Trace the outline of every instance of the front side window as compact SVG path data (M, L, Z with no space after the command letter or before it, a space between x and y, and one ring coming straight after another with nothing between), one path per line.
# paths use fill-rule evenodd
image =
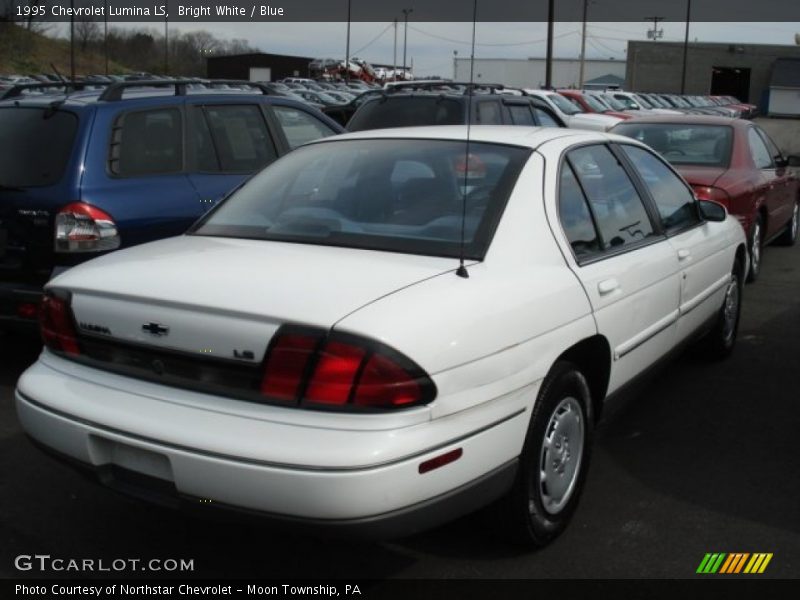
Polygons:
M567 156L570 165L578 178L585 193L598 227L603 250L615 250L627 245L637 244L656 235L643 202L626 172L609 149L602 144L573 149Z
M182 170L183 160L183 140L181 113L177 108L158 109L132 112L126 113L117 118L114 127L111 146L110 169L113 174L125 177L174 173Z
M488 248L500 217L522 167L530 154L530 149L471 142L468 155L464 141L410 139L366 139L333 141L305 146L281 158L253 178L204 219L194 230L195 234L340 246L440 256L459 257L463 233L466 256L480 260Z
M656 205L664 227L668 232L681 230L699 223L700 219L693 193L673 171L659 159L651 153L639 147L624 144L620 146L629 158L646 185Z
M325 123L305 111L292 107L273 105L272 109L285 135L288 145L292 149L311 141L333 135L337 133Z

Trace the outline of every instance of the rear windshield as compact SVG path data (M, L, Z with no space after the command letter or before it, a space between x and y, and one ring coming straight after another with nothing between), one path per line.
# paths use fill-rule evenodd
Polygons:
M48 186L58 182L64 171L70 155L78 124L77 116L67 111L44 108L28 108L9 107L0 109L0 186L21 187Z
M414 97L404 96L383 98L365 103L355 113L346 128L350 131L358 131L385 128L436 125L453 125L466 123L462 103L452 99L431 95L430 97Z
M375 140L342 140L301 147L269 166L202 220L193 230L194 234L341 246L437 256L459 257L463 230L465 257L481 260L489 246L498 222L521 168L530 153L529 149L474 142L470 144L468 161L465 142L442 140L379 139Z
M613 128L613 132L639 140L661 154L673 165L686 165L724 167L729 165L732 147L732 128L722 125L695 125L672 123L657 124L647 123L622 123Z

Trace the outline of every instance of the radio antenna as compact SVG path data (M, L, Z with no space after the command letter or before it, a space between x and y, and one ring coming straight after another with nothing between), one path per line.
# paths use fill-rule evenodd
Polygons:
M469 278L469 274L465 266L465 236L466 218L467 188L470 164L470 139L472 119L472 102L474 91L474 68L476 37L477 9L478 0L473 0L473 13L470 66L470 76L467 91L468 96L467 103L467 132L465 149L464 180L462 190L462 216L460 246L459 267L456 272L456 275L463 278Z

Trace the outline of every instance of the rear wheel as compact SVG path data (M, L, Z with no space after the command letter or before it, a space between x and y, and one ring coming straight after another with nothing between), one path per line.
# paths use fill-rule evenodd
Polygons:
M506 535L511 541L531 547L541 547L556 538L566 527L578 503L589 464L592 424L587 407L591 406L590 391L585 377L572 363L558 362L553 368L543 384L533 410L521 457L517 479L509 495L495 507L503 523Z
M787 228L777 241L780 245L793 246L797 240L798 228L800 225L800 200L794 204L794 205L791 219L787 226Z
M752 226L748 241L750 260L750 267L747 278L748 283L756 281L760 273L763 247L763 219L759 214Z

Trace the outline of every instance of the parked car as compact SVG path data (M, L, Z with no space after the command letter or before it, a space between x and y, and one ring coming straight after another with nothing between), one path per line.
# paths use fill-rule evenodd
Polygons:
M574 90L568 89L566 90L558 90L558 93L578 104L585 113L603 114L620 119L625 120L632 118L634 115L627 112L619 111L614 110L611 106L605 103L601 96L585 93L580 90Z
M545 90L524 89L527 94L542 101L564 122L567 127L595 131L606 131L621 121L621 118L600 114L591 114L583 112L580 106L554 91Z
M624 105L625 110L646 111L650 114L670 114L677 115L682 114L680 110L656 107L645 98L638 94L619 90L606 91L604 95L614 99Z
M256 171L293 148L312 139L342 132L341 127L323 115L291 99L238 90L213 90L190 83L142 81L110 84L103 90L18 95L0 103L0 239L0 329L35 327L42 285L56 273L106 252L179 234L220 199Z
M658 117L637 119L618 125L612 131L644 142L664 156L684 177L693 187L698 197L722 203L739 221L748 235L750 262L749 281L756 280L761 269L763 246L773 240L792 246L796 242L800 207L800 184L797 177L788 167L800 165L800 157L783 155L779 148L761 128L747 120L734 120L723 117L685 116L680 118L670 117Z
M130 494L197 507L233 507L299 526L366 530L379 537L409 534L492 503L509 537L528 545L544 545L564 530L576 508L589 464L593 428L605 401L683 344L705 334L708 352L725 357L735 344L746 261L745 235L719 204L698 200L671 167L644 145L625 137L552 128L454 126L370 131L313 142L276 161L227 198L183 236L124 250L73 268L48 284L42 313L43 354L16 384L16 408L23 429L38 443Z
M502 86L482 85L462 85L440 82L394 84L386 89L370 92L373 96L367 99L356 111L347 124L348 131L357 131L395 127L467 124L470 109L472 123L478 125L500 125L505 124L529 126L564 127L563 121L542 100L529 96L505 94L506 89ZM470 100L470 88L473 92Z

